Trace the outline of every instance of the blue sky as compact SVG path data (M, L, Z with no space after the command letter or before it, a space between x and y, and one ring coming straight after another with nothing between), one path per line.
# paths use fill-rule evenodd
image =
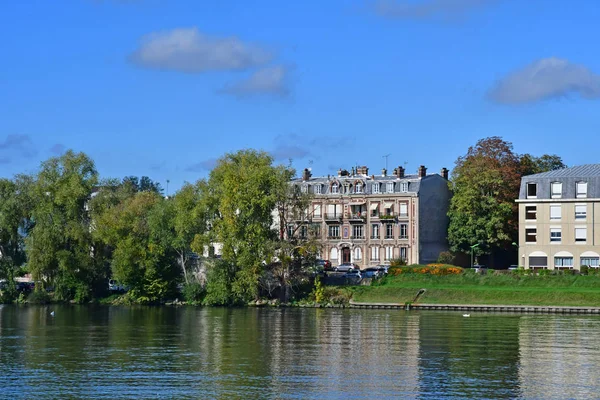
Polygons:
M251 147L271 152L283 164L291 157L297 170L311 165L314 174L324 175L359 164L376 174L384 165L387 153L389 169L402 164L412 173L423 163L432 172L448 167L480 138L498 135L513 143L517 153L559 154L568 165L599 162L596 147L600 123L600 56L597 50L600 14L596 0L561 1L545 0L284 1L108 0L22 0L2 2L0 15L0 176L36 171L41 161L70 148L92 156L103 178L145 174L175 190L185 182L207 176L211 164L224 153Z

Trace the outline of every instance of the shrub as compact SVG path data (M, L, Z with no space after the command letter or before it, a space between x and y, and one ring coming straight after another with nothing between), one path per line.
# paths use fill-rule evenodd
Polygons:
M201 304L206 294L206 290L204 286L197 282L191 282L193 283L188 283L183 286L182 290L182 294L186 302L193 304Z
M453 254L452 253L448 251L444 251L439 254L437 261L437 263L444 264L451 264L453 263L455 258Z
M31 304L46 304L50 303L51 299L49 294L46 291L42 290L35 290L27 297L27 302Z
M589 269L590 269L589 266L585 265L582 265L580 268L580 274L583 275L588 275Z
M407 265L406 260L399 258L398 259L394 259L390 261L390 266L393 267L403 266Z
M317 276L315 279L314 286L312 294L314 297L316 303L321 303L323 302L325 293L324 288L321 282L320 277Z
M432 275L436 276L455 275L463 273L463 269L457 266L445 264L439 264L432 264L424 265L414 264L409 266L403 267L393 267L389 269L388 273L394 276L406 274L413 274Z

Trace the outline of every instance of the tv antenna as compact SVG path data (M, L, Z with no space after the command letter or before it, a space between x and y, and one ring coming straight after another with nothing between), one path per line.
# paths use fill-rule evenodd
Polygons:
M392 154L387 154L381 157L385 158L385 168L387 171L388 167L388 157Z

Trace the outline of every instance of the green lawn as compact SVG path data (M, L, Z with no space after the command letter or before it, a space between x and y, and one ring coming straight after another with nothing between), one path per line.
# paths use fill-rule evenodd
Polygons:
M560 306L600 306L600 276L533 276L499 275L488 274L483 276L468 273L461 275L444 276L416 275L389 276L372 286L353 287L353 300L357 302L388 303L404 303L413 301L419 289L426 289L425 293L419 298L418 303L433 304L446 304L533 305Z

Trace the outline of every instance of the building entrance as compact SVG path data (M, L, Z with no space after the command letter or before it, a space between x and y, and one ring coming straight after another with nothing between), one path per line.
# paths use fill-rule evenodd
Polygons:
M351 261L351 257L350 248L346 247L345 246L342 250L342 263L350 263Z

